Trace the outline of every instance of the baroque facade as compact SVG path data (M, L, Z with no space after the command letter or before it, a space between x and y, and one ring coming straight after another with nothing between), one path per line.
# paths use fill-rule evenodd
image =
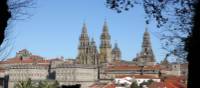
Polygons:
M91 39L91 42L87 32L87 28L85 22L83 25L81 34L79 40L78 54L77 58L76 58L79 64L95 64L97 65L99 63L112 63L113 60L120 60L121 56L121 52L116 43L115 46L112 50L112 46L110 42L111 40L111 35L110 37L108 26L106 21L105 21L103 26L103 30L102 33L100 37L101 43L99 49L99 53L97 47L95 43L94 39Z
M87 28L85 22L82 29L81 37L80 35L79 42L78 54L77 59L79 64L97 64L98 60L97 62L98 58L98 53L96 45L94 40L92 38L91 43L87 32Z
M119 48L117 43L116 42L113 49L112 46L110 42L111 40L111 35L109 34L109 30L107 22L105 21L103 26L103 30L100 37L100 41L99 53L95 42L92 38L90 41L90 39L87 32L87 28L85 22L83 25L82 31L79 39L79 43L78 54L77 58L76 58L79 64L96 64L96 66L99 62L100 64L105 63L111 63L114 61L121 61L121 52ZM155 65L156 60L155 59L151 44L150 35L146 26L145 31L143 37L142 48L141 52L137 54L135 58L133 59L133 63L135 63L137 65L144 65L142 66L149 65Z

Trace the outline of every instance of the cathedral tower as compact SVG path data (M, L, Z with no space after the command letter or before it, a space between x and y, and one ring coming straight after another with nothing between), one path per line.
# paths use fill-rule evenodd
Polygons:
M81 34L79 40L79 44L80 42L78 50L79 52L78 51L78 55L77 59L80 64L87 64L88 63L88 59L86 53L87 55L87 49L89 45L89 36L88 36L86 24L84 23L83 25Z
M116 42L115 45L112 51L112 59L115 61L120 61L121 59L121 52L119 48L118 49L118 44Z
M97 64L98 54L97 48L94 40L92 39L90 43L89 37L87 32L87 28L85 22L83 25L81 34L79 40L79 44L80 42L78 50L77 62L80 64Z
M133 60L139 65L154 65L155 63L154 53L153 52L150 39L150 35L148 31L147 27L146 25L145 31L143 37L142 47L142 51L138 54L137 53L137 57Z
M112 61L112 52L111 54L112 51L110 42L111 38L111 36L109 34L108 26L105 20L103 27L103 34L102 32L101 37L100 52L100 63L111 63Z
M91 58L90 61L91 59L90 64L98 64L99 61L98 60L99 57L98 52L96 45L96 44L93 38L92 39L89 46L88 50L89 58Z

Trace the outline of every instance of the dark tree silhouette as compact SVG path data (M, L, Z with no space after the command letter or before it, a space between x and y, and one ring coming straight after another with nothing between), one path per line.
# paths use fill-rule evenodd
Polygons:
M172 54L184 59L186 59L189 63L189 71L188 84L188 88L196 88L194 87L199 85L195 84L194 78L198 78L196 77L191 77L196 75L195 74L195 73L199 74L199 72L194 69L194 67L198 67L198 58L200 58L200 55L198 55L199 48L200 44L199 45L200 37L200 11L200 1L198 0L107 0L107 7L120 13L120 12L128 10L132 7L137 4L143 5L144 7L144 11L146 12L148 19L147 18L147 23L153 19L155 19L157 23L157 27L165 27L162 31L162 35L161 39L164 40L164 46L162 46Z
M4 42L9 40L6 34L5 33L7 29L8 25L11 21L10 20L24 19L28 17L29 17L29 15L26 11L25 9L28 8L33 7L34 4L36 4L32 1L34 0L0 0L0 47L1 45L0 50L0 56L2 57L5 53L6 51L7 53L6 48L7 48L5 44L5 46L1 46L3 43ZM3 59L5 58L0 58Z
M188 36L191 35L192 19L194 8L193 8L195 1L193 0L107 0L107 7L120 13L125 10L126 11L127 11L132 7L135 5L142 5L146 14L146 23L155 22L157 22L157 27L160 28L159 33L160 34L161 34L160 38L163 42L163 48L168 51L169 51L169 56L174 55L179 57L180 58L186 58L187 54L184 50L185 41Z
M0 43L1 45L5 37L5 33L4 35L7 25L8 25L8 21L11 17L11 12L9 10L8 3L7 5L7 0L1 0L0 3Z
M198 52L200 48L200 11L199 13L200 9L200 1L199 1L194 5L195 11L195 13L193 19L193 23L192 32L191 34L186 40L185 48L188 53L187 59L189 63L189 75L188 84L188 88L196 88L194 87L198 86L198 82L197 81L200 73L197 69L196 71L196 67L199 67L199 63L198 59L200 58L199 52Z

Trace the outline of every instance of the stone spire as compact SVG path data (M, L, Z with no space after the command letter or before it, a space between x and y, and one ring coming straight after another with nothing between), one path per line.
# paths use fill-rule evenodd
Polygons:
M97 46L96 48L96 43L92 37L91 42L90 46L92 47L92 53L98 53Z
M96 44L93 38L92 37L89 48L89 52L88 53L91 59L90 65L91 64L97 64L98 62L98 57L99 59L98 55L99 57L98 52L96 45Z
M148 31L147 25L146 23L145 29L145 33L144 31L142 46L142 50L139 54L138 56L137 54L137 56L134 61L135 61L140 65L154 65L155 63L155 59L153 51L151 46L150 35Z
M90 42L89 41L89 36L88 36L86 24L84 23L83 25L81 34L79 38L79 44L80 42L78 50L78 56L77 57L78 63L83 64L88 64L88 59L87 52L88 54L87 50L88 52L88 47Z
M108 26L106 21L104 21L103 32L103 33L107 34L108 32Z
M149 60L147 61L155 62L153 51L151 46L150 35L148 31L147 25L146 23L145 31L143 37L142 51L145 56L146 54L149 58Z
M150 36L150 35L148 31L147 25L146 23L145 31L143 37L143 42L142 47L145 48L149 47L150 48L151 47Z
M114 61L118 61L121 60L121 52L119 48L118 49L118 44L116 42L115 45L112 51L112 56Z
M103 27L103 31L101 35L101 39L100 50L100 62L103 63L108 63L112 62L112 56L111 53L112 55L111 51L112 53L111 48L111 43L110 45L111 36L109 35L109 31L108 26L106 21L105 20Z
M111 48L110 40L111 38L109 34L107 22L105 20L103 27L103 31L101 35L101 43L100 47L103 48Z
M87 45L88 47L89 43L89 36L88 36L86 24L84 23L82 28L82 32L79 39L80 40L80 44L79 48L86 48Z

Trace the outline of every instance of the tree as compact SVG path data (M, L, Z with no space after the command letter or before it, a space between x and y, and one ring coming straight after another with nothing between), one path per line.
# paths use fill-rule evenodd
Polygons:
M193 88L198 85L194 83L194 78L190 76L194 75L194 73L200 73L198 72L193 72L196 70L192 67L196 66L195 67L199 66L197 62L198 62L198 58L200 58L200 56L197 51L199 51L200 32L200 28L199 24L200 20L200 1L198 0L106 0L107 6L107 7L120 13L121 12L130 9L130 7L134 7L134 5L139 4L144 6L144 10L147 15L148 18L146 22L149 23L150 20L154 18L157 23L157 28L163 27L166 29L162 29L162 33L161 31L162 37L160 38L164 41L164 45L163 48L169 51L170 54L173 55L178 56L178 57L188 61L189 63L189 71L188 84L188 88Z
M130 88L140 88L135 80L131 85Z
M1 24L0 29L0 43L1 45L5 37L5 34L4 33L8 24L7 22L11 17L11 12L9 11L9 7L7 3L7 0L1 0L0 5L0 14L1 12L0 17L0 21L1 19L0 26Z
M186 38L191 35L192 20L193 14L194 9L193 6L194 5L196 0L107 0L107 7L113 10L115 10L119 13L120 13L125 10L126 11L128 11L130 8L135 6L136 5L142 5L146 14L146 23L148 24L155 21L156 23L157 21L157 27L160 28L159 33L161 34L160 38L163 42L163 48L168 51L170 56L177 56L180 58L186 58L187 54L184 49L185 47L184 48Z
M34 4L33 0L1 0L0 3L0 47L1 45L0 50L0 56L3 58L0 59L3 59L7 56L5 55L9 54L9 50L7 53L7 47L9 42L7 41L10 40L8 36L8 28L7 30L8 24L12 21L10 20L23 19L29 17L29 15L26 11L25 9L28 8L32 7ZM3 44L6 46L2 46L3 42L7 42L6 44ZM5 56L5 57L3 57L1 56Z
M59 82L57 80L51 85L55 88L58 88L59 86Z
M60 82L56 81L52 83L50 83L46 80L44 81L40 81L38 85L38 88L58 88L59 87L59 83Z
M20 81L13 87L16 88L34 88L33 84L31 79L26 80L28 81Z
M144 86L142 85L147 85L147 86L151 84L153 82L155 82L151 79L146 82L147 81L145 81L140 84L140 87Z

